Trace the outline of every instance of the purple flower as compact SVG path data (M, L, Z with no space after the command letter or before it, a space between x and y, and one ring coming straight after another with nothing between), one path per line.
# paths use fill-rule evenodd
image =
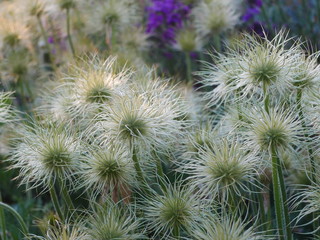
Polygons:
M166 44L170 44L175 42L175 34L178 29L182 28L184 21L188 15L190 11L190 7L184 4L178 0L151 0L151 5L146 8L147 14L147 21L146 32L152 34L158 38L162 43Z
M247 10L246 11L242 17L241 16L242 21L247 22L253 18L254 18L254 16L259 14L260 13L263 2L262 0L247 0L248 6Z

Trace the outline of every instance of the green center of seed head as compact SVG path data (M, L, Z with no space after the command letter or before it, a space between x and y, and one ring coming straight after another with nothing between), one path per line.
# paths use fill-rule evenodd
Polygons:
M87 94L86 98L88 102L95 103L99 103L101 104L107 101L111 98L111 92L108 88L104 87L94 87L96 88L92 88Z
M161 216L164 221L169 225L174 228L178 228L185 224L186 220L190 217L190 214L186 205L186 202L182 199L178 198L175 198L171 199L167 199L163 204L163 206L161 210Z
M243 177L244 173L244 172L240 164L235 160L232 161L228 160L224 160L219 166L215 166L211 167L211 172L212 176L216 179L219 179L223 186L227 186L239 181Z
M147 131L147 125L145 121L134 116L128 116L128 117L122 120L120 126L120 130L122 134L123 134L125 138L130 138L138 136L145 135Z
M104 24L111 25L115 23L119 20L119 16L116 12L110 11L108 12L106 12L103 17L102 21Z
M61 150L57 150L51 149L44 155L43 162L45 166L49 169L57 171L62 171L70 165L71 161L71 159L70 154L65 151Z
M102 163L97 166L97 171L98 171L100 176L104 178L110 178L115 177L119 175L119 171L121 170L117 162L118 161L116 161L112 159L105 159L105 161L101 162Z
M96 234L94 235L95 239L100 240L107 240L120 239L124 239L124 235L121 231L121 229L120 229L116 226L113 227L109 225L103 225L99 228L101 229L96 229Z
M263 146L267 149L271 146L277 148L277 147L286 146L288 143L288 139L286 135L281 129L276 128L272 128L270 129L269 129L262 135L261 142Z
M276 63L272 61L270 61L266 62L260 63L260 65L254 67L252 70L251 74L256 84L263 83L268 85L277 81L278 75L280 71L280 69L276 64Z
M18 34L14 33L10 34L7 34L9 35L5 36L3 40L4 42L5 43L10 46L13 47L19 44L20 40Z

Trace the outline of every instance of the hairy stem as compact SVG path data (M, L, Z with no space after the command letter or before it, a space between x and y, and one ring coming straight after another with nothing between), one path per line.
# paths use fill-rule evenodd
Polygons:
M0 208L0 221L2 230L3 240L6 240L7 239L6 234L6 224L4 212L2 208ZM0 191L0 202L2 202L2 198L1 193Z
M192 82L192 65L191 61L190 52L185 52L186 68L187 77L187 81L188 83Z
M4 210L6 210L12 214L19 223L20 224L22 233L26 236L28 235L28 230L27 226L24 221L23 219L17 211L10 206L2 202L0 202L0 208Z
M74 46L73 44L71 35L70 30L70 8L66 8L67 22L67 36L68 40L73 56L75 56L75 51Z
M60 206L58 199L58 198L53 182L50 187L50 190L49 190L52 202L54 206L55 210L57 213L61 221L64 221L65 219L61 209Z

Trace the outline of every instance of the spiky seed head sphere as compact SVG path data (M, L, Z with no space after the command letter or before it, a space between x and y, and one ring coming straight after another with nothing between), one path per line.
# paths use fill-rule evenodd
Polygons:
M239 21L238 6L237 1L231 0L212 0L210 1L200 1L192 10L191 14L194 19L194 24L195 28L199 35L205 37L211 34L218 35L221 33L234 28Z
M47 125L34 123L32 126L25 126L19 133L21 134L21 138L17 139L17 145L13 150L12 155L9 161L12 162L11 168L15 168L20 169L18 178L21 178L21 184L27 184L31 189L40 185L45 191L52 186L58 180L65 184L67 180L71 180L74 173L79 166L79 160L81 157L81 149L80 144L75 135L65 126L54 126L51 124L47 124Z
M245 99L257 98L261 99L268 94L272 101L273 97L276 100L287 95L290 91L294 89L292 82L295 75L295 70L297 67L297 56L301 51L298 44L294 45L290 49L285 49L286 45L289 40L283 31L275 36L273 40L268 40L266 37L262 38L258 36L244 35L242 39L238 42L234 49L229 49L225 56L221 55L218 56L218 63L215 67L208 64L208 68L198 74L204 76L202 81L205 86L217 86L215 89L205 94L205 99L209 100L209 106L214 106L215 104L224 103L231 100L236 101L241 101Z
M146 239L143 232L140 228L141 223L139 221L136 217L134 212L129 207L124 209L119 206L118 204L114 204L111 200L107 200L106 204L102 205L96 205L88 220L88 224L89 226L87 230L88 233L91 238L89 239L102 240L124 240L129 239L133 240L137 239Z
M257 176L259 167L258 158L250 152L235 139L229 140L223 137L222 139L216 140L203 148L195 158L191 159L182 167L182 171L191 175L188 177L191 181L192 185L199 193L201 195L211 200L209 201L215 200L216 197L220 197L222 202L227 202L228 198L230 194L235 194L242 196L244 191L249 191L247 184L250 184L254 182L254 178Z
M315 214L316 217L312 217L311 221L308 222L311 223L319 220L320 216L319 214L317 214L320 210L320 191L319 176L317 176L316 180L317 182L310 186L309 186L305 189L300 189L301 191L294 195L293 196L291 200L292 204L292 208L299 209L299 213L297 217L294 219L299 226L299 222L303 220L307 217L313 215L311 214ZM319 228L313 230L316 232L320 229L320 227L317 227ZM302 210L301 208L302 205ZM304 222L303 225L305 224Z
M265 240L269 238L260 233L256 232L253 226L249 226L251 222L245 222L235 216L228 216L225 214L221 217L211 214L202 220L200 224L195 225L192 233L193 239L202 240Z
M172 101L172 99L160 98L156 96L148 95L148 93L135 95L135 93L132 93L125 96L121 96L115 99L110 107L97 116L97 121L89 131L94 138L102 145L106 145L111 140L112 140L121 144L127 144L139 150L145 149L146 154L152 147L156 147L158 150L175 142L177 138L181 133L182 126L181 122L178 118L181 114L179 109L177 107L177 103ZM150 96L150 98L145 96Z
M239 48L237 51L242 52L239 56L239 66L243 71L240 75L238 80L237 89L241 88L241 93L245 96L251 96L254 94L273 94L276 92L282 96L284 95L293 88L292 83L293 73L296 66L296 56L297 52L300 52L299 45L293 45L290 49L285 49L286 45L289 40L284 32L280 31L272 40L268 40L266 37L262 38L255 36L246 35L239 44Z
M251 121L246 127L247 129L243 132L248 141L248 146L252 147L254 151L259 152L268 152L272 148L278 151L293 150L292 147L299 142L299 137L304 133L304 129L301 126L301 124L296 115L295 109L289 109L285 110L280 107L273 107L267 112L263 109L257 109L251 108L251 110L246 111L246 117Z
M42 237L30 238L27 239L33 240L31 239L37 240L35 239L42 240L90 240L89 236L83 229L83 225L82 227L80 223L78 227L77 224L72 224L68 223L64 224L55 220L54 224L50 224L48 230L47 228L46 237Z
M297 59L296 64L298 65L295 70L296 70L295 74L292 80L293 80L293 85L298 89L310 91L312 91L318 87L320 86L320 67L317 62L317 60L320 56L320 52L317 52L306 57L304 52L300 53L302 54L297 54Z
M217 59L216 55L210 54L215 63L216 64L206 63L205 62L204 69L196 74L202 77L201 81L204 86L209 88L213 90L203 94L203 97L206 102L208 107L214 107L229 101L233 99L235 94L235 90L237 85L237 80L242 71L239 67L237 56L219 54Z
M129 80L131 73L124 69L114 74L113 68L116 61L116 57L109 57L103 61L97 56L93 56L81 60L75 65L70 68L72 68L70 76L65 77L67 81L66 85L72 89L75 98L74 104L76 107L74 116L84 115L88 112L97 110L102 105L106 104L116 95L123 94L124 89L126 88L125 83Z
M111 27L114 31L118 32L123 29L129 26L134 24L139 18L137 14L137 9L135 5L128 6L129 2L128 0L119 0L121 1L113 0L107 1L100 1L93 5L90 4L84 5L85 9L90 9L90 11L85 11L90 14L88 17L88 24L87 31L90 33L94 33L100 31L105 31L106 27Z
M14 120L15 120L15 112L10 104L10 100L12 93L10 92L0 92L0 125L6 123L10 122Z
M183 230L188 231L191 227L195 220L199 214L199 209L198 200L191 190L185 187L180 186L177 184L173 186L168 185L164 191L163 195L155 194L147 199L144 206L141 206L145 212L145 219L147 222L147 226L154 234L154 236L158 236L162 239L167 239L173 236L174 231L181 231Z
M212 128L212 126L213 126L211 121L209 121L197 127L191 132L187 141L187 152L193 156L197 155L199 152L212 144L218 136L217 135L217 131Z
M180 30L177 34L176 39L176 45L175 43L174 47L184 52L188 53L201 50L202 46L202 43L201 38L199 38L197 34L193 28L189 27L185 27L185 28Z
M17 47L18 45L22 45L30 50L34 49L32 47L31 39L30 30L26 24L21 22L20 19L16 19L8 17L2 16L0 19L0 47L8 46L11 47Z
M81 168L79 172L79 176L81 176L80 187L84 187L88 190L93 192L93 198L97 195L102 195L106 192L112 192L125 189L131 186L135 186L135 171L131 157L130 152L126 149L122 147L118 146L112 146L112 145L105 149L96 147L91 149L87 155L82 159Z

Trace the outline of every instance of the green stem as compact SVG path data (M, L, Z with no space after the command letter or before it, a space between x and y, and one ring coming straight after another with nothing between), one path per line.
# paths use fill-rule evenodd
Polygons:
M265 110L269 115L269 107L270 99L268 94L267 93L267 87L266 83L263 83L263 87L264 99L264 106Z
M192 82L192 65L191 61L190 52L185 52L186 65L187 75L187 82L190 83Z
M285 219L286 227L286 232L287 240L291 240L292 238L292 234L290 224L290 219L287 204L287 195L285 186L284 182L284 178L282 168L282 166L278 157L277 158L278 172L280 187L282 195L283 207Z
M59 181L59 185L61 189L62 196L66 204L66 210L68 211L66 211L68 214L69 210L74 210L75 208L72 200L69 193L68 192L65 185L61 180L60 178Z
M0 202L0 208L6 210L12 214L16 219L19 223L20 224L22 233L26 236L28 235L28 230L27 226L24 221L23 219L17 211L10 206L2 202Z
M51 184L49 192L50 192L51 199L54 206L55 210L57 213L61 221L64 221L65 219L59 204L58 197L55 189L54 184Z
M6 224L4 212L2 208L0 208L0 220L2 231L3 236L3 240L4 240L8 239L6 237ZM0 191L0 202L2 202L2 198L1 193Z
M48 37L45 30L41 20L39 15L38 17L37 15L37 19L40 29L41 33L43 36L45 42L45 46L48 52L49 52L49 57L51 61L51 51L50 46L48 42Z
M66 8L67 22L67 36L68 40L73 56L75 56L75 51L74 46L72 40L72 38L70 32L70 8Z
M179 240L180 238L180 231L179 227L175 226L174 225L173 231L173 235L175 239Z
M286 196L282 193L281 188L281 183L280 179L281 171L281 165L279 165L279 160L274 146L271 146L271 152L270 152L272 160L272 175L273 185L274 203L276 215L278 234L279 232L279 239L282 240L288 240L292 239L291 234L291 232L289 228L291 224L286 220L290 218L288 217L286 213L288 213L287 206L285 203L286 201L287 200L282 197Z
M219 34L215 34L213 37L213 40L215 48L218 53L221 53L222 48L221 45L221 39Z
M282 211L282 197L279 179L277 159L278 158L274 148L273 146L271 150L272 166L272 179L273 191L274 205L276 213L277 227L279 235L279 239L281 240L285 240L284 238L283 231L284 227L282 219L284 218Z
M138 180L142 186L142 188L143 192L149 195L151 194L149 187L143 175L143 174L139 161L137 157L136 151L134 146L131 145L132 153L132 161L133 159L135 169L137 174Z

